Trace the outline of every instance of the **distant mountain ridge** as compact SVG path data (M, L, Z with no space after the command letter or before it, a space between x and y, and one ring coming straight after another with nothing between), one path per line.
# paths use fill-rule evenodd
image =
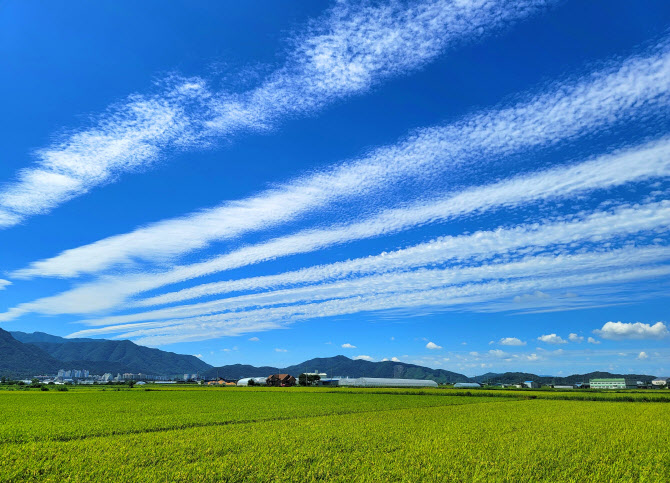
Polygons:
M580 382L587 382L592 378L624 378L645 381L651 381L656 376L650 375L626 374L616 374L605 372L595 372L584 374L577 374L563 377L545 376L521 372L489 373L478 376L468 377L462 374L440 369L433 369L417 365L391 361L373 362L362 360L353 360L341 355L328 358L315 358L296 365L283 368L273 367L257 367L239 364L216 367L204 373L205 377L212 378L219 377L231 380L247 377L267 376L273 373L288 373L294 375L298 375L304 372L313 372L317 370L327 373L329 377L369 377L402 378L433 380L440 383L475 382L494 384L513 384L530 380L543 384L571 385Z
M205 377L213 378L218 376L227 379L238 379L244 377L254 377L267 376L273 373L286 373L297 375L306 372L312 372L318 370L326 373L330 376L404 378L434 380L439 383L454 382L465 382L469 380L468 376L440 369L432 369L416 365L392 361L374 362L362 360L353 360L341 355L332 357L312 359L299 364L283 368L273 367L257 367L237 364L213 368L204 373Z
M52 370L59 362L47 353L35 346L28 344L24 344L17 340L8 332L0 329L0 376L29 375L44 373Z
M28 333L16 331L9 333L14 339L28 348L38 349L52 359L48 363L44 361L49 372L53 373L62 368L78 368L87 369L92 373L102 374L106 372L117 373L131 372L158 375L168 375L201 373L210 369L210 365L191 355L184 355L141 346L127 340L116 341L100 339L68 339L40 332ZM4 365L0 365L0 370L4 369Z
M375 362L351 359L342 355L324 358L317 358L284 368L238 364L214 367L194 356L178 354L137 345L127 340L83 339L68 339L41 332L27 333L18 331L10 332L0 329L0 375L15 377L28 377L38 374L54 374L60 369L87 369L93 374L133 372L167 376L197 373L208 379L219 377L230 380L246 377L267 376L274 373L288 373L296 376L304 372L322 371L330 376L402 378L433 380L439 383L476 382L495 384L510 384L531 380L544 384L568 385L596 378L623 377L648 382L656 376L633 374L615 374L607 372L595 372L562 377L544 376L521 372L488 373L470 378L465 375L441 369L434 369L408 363L389 361Z

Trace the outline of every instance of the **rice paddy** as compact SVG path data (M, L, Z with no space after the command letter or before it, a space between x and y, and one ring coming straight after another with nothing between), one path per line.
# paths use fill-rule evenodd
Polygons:
M210 388L105 390L98 388L77 388L68 392L0 391L0 410L4 418L0 430L0 481L391 481L670 481L670 432L667 428L670 404L645 400L642 393L630 393L635 402L623 398L608 400L600 393L602 400L578 400L588 392L571 394L572 400L553 399L546 396L566 393L498 391L470 393L449 390ZM665 390L652 395L668 402Z

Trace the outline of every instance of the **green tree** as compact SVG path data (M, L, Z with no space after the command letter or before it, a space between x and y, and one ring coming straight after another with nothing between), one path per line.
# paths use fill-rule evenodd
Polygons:
M319 380L320 382L320 377L319 375L307 374L304 373L299 375L298 382L299 380L299 385L304 386L312 386L316 385Z

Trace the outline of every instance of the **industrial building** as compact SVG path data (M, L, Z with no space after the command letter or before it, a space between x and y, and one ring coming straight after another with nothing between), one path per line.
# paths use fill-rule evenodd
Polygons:
M651 385L656 388L661 388L668 387L668 383L670 380L670 378L664 377L660 377L651 381Z
M438 387L438 384L434 381L430 380L410 379L388 378L377 378L362 377L358 378L342 378L338 380L338 386L351 387Z
M540 386L540 384L534 381L524 381L522 385L526 388L539 388Z
M601 379L591 379L589 382L591 389L618 389L637 388L637 384L636 381L628 381L624 378L605 378Z

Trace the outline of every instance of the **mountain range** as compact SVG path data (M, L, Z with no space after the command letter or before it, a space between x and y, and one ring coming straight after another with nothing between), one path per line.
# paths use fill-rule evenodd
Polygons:
M596 372L559 377L518 372L489 373L471 378L461 374L441 369L433 369L417 365L392 361L375 362L351 359L341 355L325 358L316 358L289 367L255 366L239 364L214 367L195 357L141 346L127 340L82 339L68 339L41 332L29 333L16 331L11 333L0 328L0 375L12 377L29 377L39 374L54 374L60 369L87 369L92 374L115 373L142 373L154 375L173 376L186 373L192 374L197 373L207 379L221 378L233 381L245 377L267 376L274 373L288 373L296 376L304 372L321 371L333 376L403 378L434 380L439 383L471 382L500 383L505 384L531 380L544 384L570 384L587 381L591 378L620 377L644 381L654 379L653 375L625 374L614 374L606 372Z
M189 373L201 373L211 368L210 365L191 355L184 355L141 346L127 340L115 341L100 339L68 339L40 332L31 333L17 332L8 332L0 329L0 374L25 377L37 374L54 374L60 369L87 369L93 374L133 372L157 375L171 375Z

